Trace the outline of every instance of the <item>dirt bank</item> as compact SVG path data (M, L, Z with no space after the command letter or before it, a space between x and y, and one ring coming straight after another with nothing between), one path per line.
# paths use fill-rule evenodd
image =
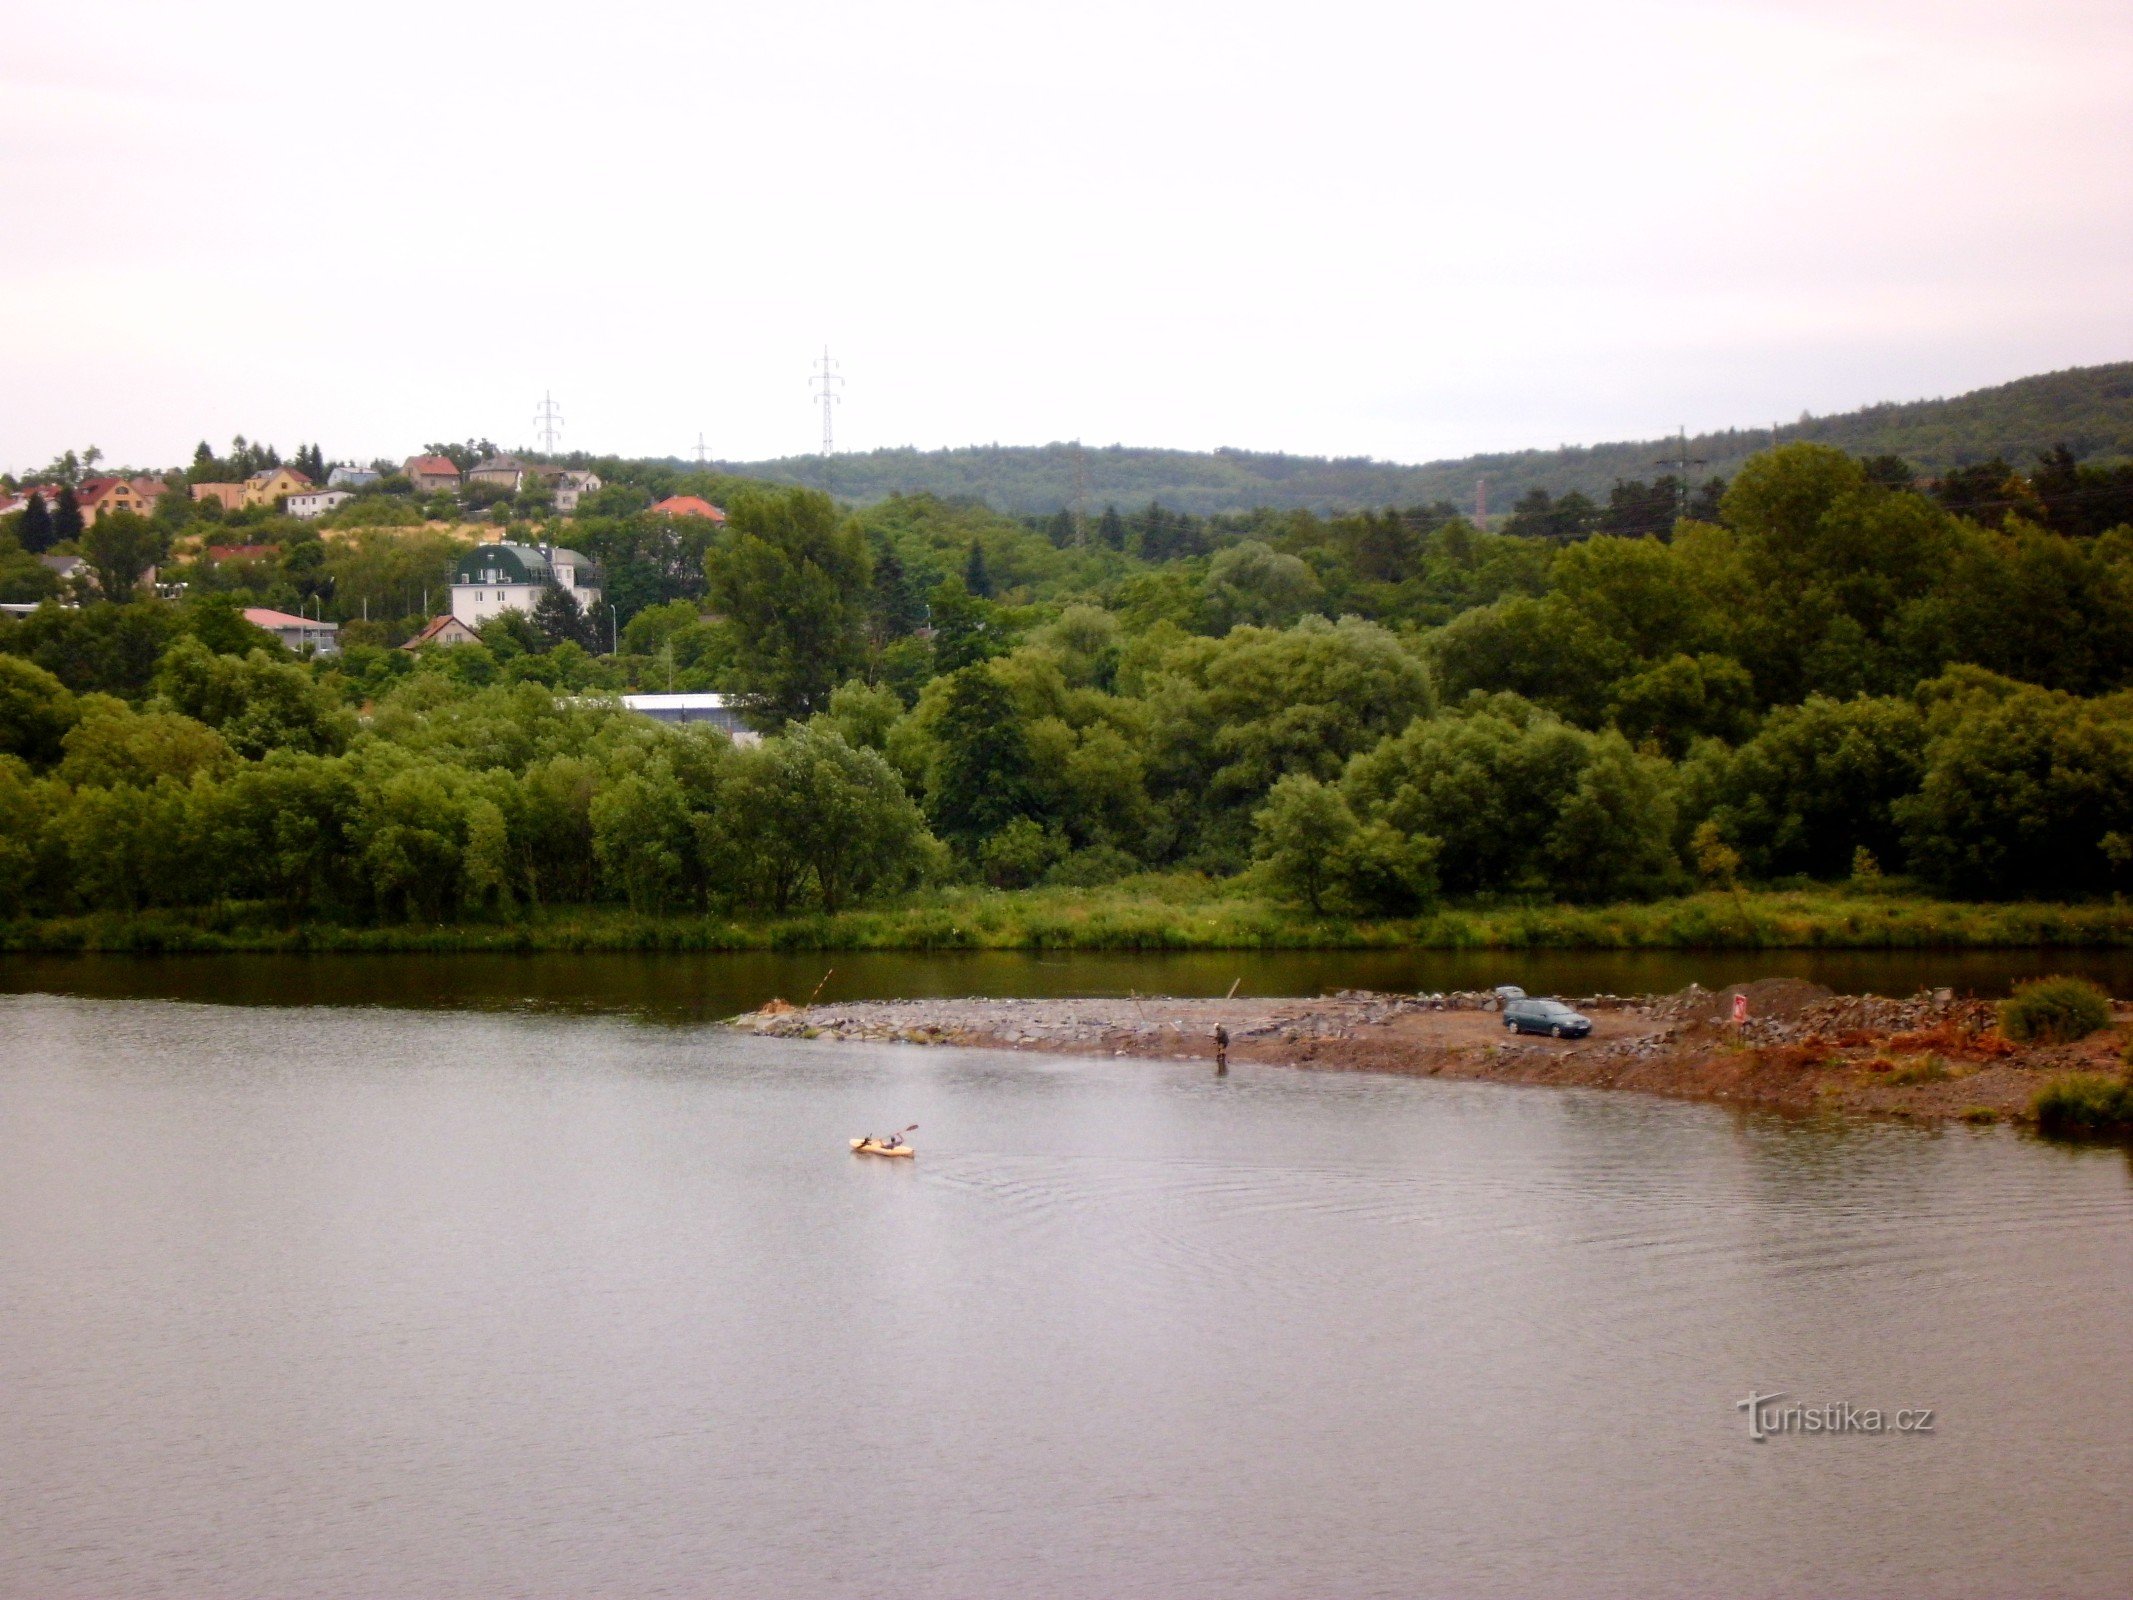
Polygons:
M2058 1071L2115 1069L2133 1011L2120 1003L2114 1028L2073 1046L2017 1047L1996 1032L1992 1007L1936 989L1905 1000L1841 995L1795 980L1768 980L1719 991L1692 988L1670 996L1572 998L1595 1022L1591 1038L1575 1041L1510 1035L1490 994L1402 995L1351 992L1317 999L983 999L853 1002L799 1008L777 1001L734 1022L763 1035L1213 1061L1216 1025L1229 1029L1231 1061L1535 1084L1588 1086L1804 1111L1833 1109L1920 1119L2015 1120L2026 1116L2037 1088ZM1731 1022L1735 993L1749 999L1746 1025Z

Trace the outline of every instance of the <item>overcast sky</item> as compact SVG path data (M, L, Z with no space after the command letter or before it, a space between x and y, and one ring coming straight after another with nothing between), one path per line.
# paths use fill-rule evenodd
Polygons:
M0 0L0 465L19 470L94 442L116 460L161 465L236 433L362 459L474 433L524 443L543 391L555 393L574 449L754 457L818 448L809 364L827 341L847 378L838 448L1055 440L1278 449L1406 460L1747 423L1961 390L2057 367L2133 357L2133 5L2124 0L1653 0L1264 5L1252 0L753 4L242 3L238 0Z

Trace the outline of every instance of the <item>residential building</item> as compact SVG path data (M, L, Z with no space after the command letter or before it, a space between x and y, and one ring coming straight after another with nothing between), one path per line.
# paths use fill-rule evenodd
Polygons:
M605 485L596 473L576 469L561 469L553 475L553 499L556 510L565 515L576 514L581 496L599 491Z
M574 596L582 608L598 604L602 594L600 573L588 557L564 547L540 547L501 542L478 545L459 559L452 585L452 615L468 627L476 627L509 609L531 614L543 593L551 584Z
M89 588L100 590L101 586L94 568L83 557L76 555L45 553L38 556L38 561L64 581L72 583L77 581ZM158 580L158 568L152 566L144 570L140 583L153 590Z
M148 477L91 476L83 479L76 492L85 527L92 526L101 515L108 511L124 510L145 516L151 514L157 501L167 488L159 479Z
M403 472L417 492L426 493L457 490L463 481L460 469L447 457L440 455L419 455L408 458L403 466Z
M242 483L196 483L191 486L191 494L194 501L201 502L212 500L219 502L227 511L241 509L246 503L246 485Z
M291 515L304 520L315 519L353 499L353 493L346 490L329 489L293 494L287 498L285 509Z
M721 525L726 521L726 514L719 508L700 497L677 495L658 502L649 508L652 513L673 517L684 516L694 516L706 518Z
M328 474L327 488L356 489L380 482L381 474L373 469L343 464L334 466Z
M251 607L243 611L246 620L272 634L288 649L300 653L307 650L314 655L338 654L338 624L291 614L267 608Z
M305 475L287 467L276 467L250 475L244 482L244 504L248 506L261 505L271 507L284 497L305 493L315 487Z
M468 481L487 483L518 492L528 469L528 465L512 455L504 454L490 457L471 468L467 474Z
M423 629L400 646L404 651L418 651L431 645L449 645L478 642L478 635L455 616L445 615L433 618Z
M656 720L669 723L710 725L725 733L738 745L759 744L761 735L748 727L728 697L714 693L644 693L620 695L621 703L629 709Z

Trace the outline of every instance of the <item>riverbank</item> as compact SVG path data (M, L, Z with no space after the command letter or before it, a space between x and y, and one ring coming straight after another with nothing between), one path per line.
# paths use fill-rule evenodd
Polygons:
M2113 1028L2074 1045L2018 1046L1998 1033L1993 1007L1941 988L1904 1000L1834 994L1818 985L1777 978L1720 990L1689 989L1670 996L1588 996L1570 1000L1595 1023L1589 1040L1507 1035L1493 997L1480 993L1416 996L1352 992L1321 999L1185 999L1151 996L1110 999L880 1001L797 1007L779 1001L734 1020L736 1026L765 1036L1043 1051L1214 1063L1216 1026L1228 1029L1230 1061L1525 1084L1617 1089L1796 1112L1841 1111L1933 1121L2025 1121L2039 1088L2068 1071L2117 1071L2133 1009L2116 1003ZM1750 1020L1737 1027L1731 1020L1733 994L1745 994Z
M1595 907L1543 904L1462 904L1404 920L1318 916L1258 899L1238 883L1187 874L1147 874L1103 889L943 889L889 904L825 914L752 917L638 914L619 908L559 908L446 925L292 920L258 905L21 920L0 925L0 951L51 953L1028 950L1091 951L1300 950L1980 949L2133 947L2133 906L2121 904L1977 903L1936 900L1888 888L1821 887L1704 894Z

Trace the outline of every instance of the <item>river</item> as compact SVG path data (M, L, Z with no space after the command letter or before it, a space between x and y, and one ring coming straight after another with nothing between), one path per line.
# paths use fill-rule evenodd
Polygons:
M363 977L334 963L229 967L220 994L195 964L188 999L54 989L17 963L0 1011L0 1596L970 1595L2124 1595L2132 1586L2133 1171L2122 1149L2056 1147L2004 1130L1796 1121L1639 1097L1244 1067L1222 1080L1175 1064L749 1039L689 1019L736 997L644 1008L554 1000L526 1009L404 957ZM1932 1411L1925 1432L1751 1435L1739 1401L1755 1390L1795 1403ZM853 1158L847 1135L916 1122L917 1162ZM355 994L390 969L408 975L398 994Z

